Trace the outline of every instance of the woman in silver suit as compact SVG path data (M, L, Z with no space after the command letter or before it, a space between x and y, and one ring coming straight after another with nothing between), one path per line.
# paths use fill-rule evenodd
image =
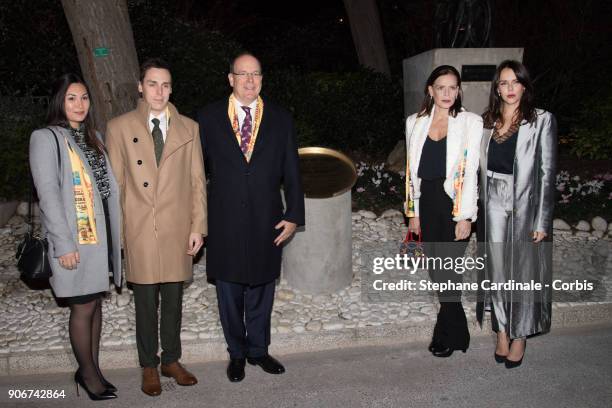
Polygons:
M551 320L551 291L545 285L551 283L552 269L552 227L557 138L555 118L551 113L535 108L533 86L528 72L523 64L517 61L505 60L497 67L491 86L489 105L483 116L484 126L480 158L480 207L484 214L479 225L479 234L484 243L487 259L485 271L481 276L481 283L505 283L503 289L487 290L478 306L477 315L481 325L484 310L490 308L493 329L497 334L497 343L494 358L499 363L504 363L508 369L521 366L526 346L526 337L550 331ZM543 290L527 290L523 285L532 281L542 284Z

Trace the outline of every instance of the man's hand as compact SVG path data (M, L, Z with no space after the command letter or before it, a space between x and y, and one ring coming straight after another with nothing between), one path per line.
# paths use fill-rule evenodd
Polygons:
M535 231L533 234L533 239L534 243L538 243L542 241L547 235L547 233L539 231Z
M60 266L61 266L65 269L70 269L68 270L76 269L77 265L80 261L80 257L78 252L71 252L58 257L58 258Z
M280 222L274 228L278 230L282 228L284 230L280 234L274 241L275 245L279 246L286 240L291 237L291 236L295 231L297 224L284 220Z
M191 256L195 256L203 245L203 239L202 234L198 233L191 233L189 237L188 247L187 254Z
M457 222L455 229L455 241L463 240L469 237L469 236L471 232L471 222L467 220L461 220Z

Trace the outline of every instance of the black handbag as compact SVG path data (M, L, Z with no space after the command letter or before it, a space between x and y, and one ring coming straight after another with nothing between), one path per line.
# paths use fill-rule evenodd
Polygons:
M22 241L18 246L16 255L17 261L17 266L20 271L20 279L29 287L33 289L44 289L49 287L49 279L52 275L52 272L48 257L48 242L46 238L34 233L32 208L34 199L34 187L32 177L30 180L30 195L28 215L28 230ZM61 170L61 160L59 144L56 133L49 129L53 134L57 146L58 166Z

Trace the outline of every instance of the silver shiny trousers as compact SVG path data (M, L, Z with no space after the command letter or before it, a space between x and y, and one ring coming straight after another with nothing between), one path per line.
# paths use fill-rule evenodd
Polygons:
M487 266L490 279L492 283L502 283L511 280L512 250L511 246L512 238L513 185L514 177L510 175L488 171L487 184L487 211L486 215L487 235ZM490 290L491 304L496 322L493 329L510 333L509 326L511 320L515 325L515 319L512 319L512 314L524 314L520 309L525 306L520 303L510 302L509 294L502 290Z

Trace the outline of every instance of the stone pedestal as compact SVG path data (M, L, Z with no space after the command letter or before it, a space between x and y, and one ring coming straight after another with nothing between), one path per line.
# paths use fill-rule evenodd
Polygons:
M323 294L335 292L350 285L352 280L352 234L351 211L351 194L350 190L340 195L329 198L315 199L305 198L305 227L300 228L283 250L283 274L290 286L301 291L313 294Z
M497 65L504 60L511 59L522 61L523 53L523 48L459 48L455 49L434 49L403 60L404 104L404 113L406 117L419 110L424 97L424 89L426 80L433 69L440 65L453 65L461 74L464 65ZM479 114L483 113L488 103L490 88L490 78L486 80L469 81L463 80L462 84L463 94L463 105L469 111Z

